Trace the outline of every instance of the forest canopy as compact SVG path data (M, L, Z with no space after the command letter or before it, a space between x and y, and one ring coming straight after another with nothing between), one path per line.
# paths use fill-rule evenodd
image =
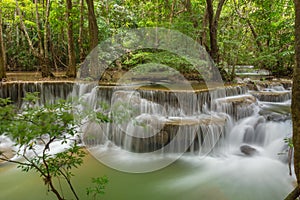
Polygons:
M89 53L92 48L102 41L127 29L147 27L162 27L182 32L201 44L209 53L220 69L238 65L251 65L258 69L266 69L271 71L274 76L278 75L282 76L291 75L294 62L294 6L292 1L286 0L273 1L251 0L151 0L65 0L1 0L0 5L0 36L1 50L0 66L8 71L34 71L41 70L43 76L51 76L51 71L67 71L67 76L74 77L76 73L76 69ZM145 54L147 58L151 57L147 51L137 52ZM131 67L127 63L135 63L126 61L125 68ZM176 58L173 65L177 65Z

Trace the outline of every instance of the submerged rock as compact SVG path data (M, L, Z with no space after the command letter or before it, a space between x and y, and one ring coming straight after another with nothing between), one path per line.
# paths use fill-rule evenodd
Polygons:
M240 151L246 155L247 156L252 156L259 153L258 152L254 147L253 147L249 145L243 145L241 146L240 147Z

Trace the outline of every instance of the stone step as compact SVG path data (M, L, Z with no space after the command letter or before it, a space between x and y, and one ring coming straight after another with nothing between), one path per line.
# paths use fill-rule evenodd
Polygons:
M112 124L107 137L117 145L129 151L136 152L151 152L155 151L172 152L198 151L205 152L212 150L214 146L218 141L220 137L224 137L226 130L227 118L224 116L214 116L204 115L206 116L194 117L177 117L167 118L157 122L157 118L148 123L145 121L134 122L135 126L130 128L128 125L124 128L121 124ZM86 129L83 138L84 144L90 147L94 145L96 146L105 141L103 134L105 132L103 127L95 128L98 125L93 124L94 128L92 128ZM98 132L95 130L103 130Z
M260 101L273 102L282 102L287 101L291 99L291 91L251 91L253 92L249 92Z
M223 98L216 99L212 105L212 106L211 110L217 112L221 112L229 114L232 117L236 120L247 117L252 115L254 111L254 108L257 102L255 97L251 95L238 95L240 96L235 96Z

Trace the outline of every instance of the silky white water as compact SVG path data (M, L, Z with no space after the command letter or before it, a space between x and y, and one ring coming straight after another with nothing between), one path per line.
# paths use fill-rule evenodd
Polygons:
M106 175L109 180L105 195L101 198L106 200L157 199L221 200L225 199L236 200L253 200L282 199L293 189L295 177L289 175L289 170L287 162L287 153L288 147L284 139L292 136L292 129L289 111L290 101L283 98L275 97L276 103L259 101L245 90L238 87L214 92L213 97L208 94L188 93L180 93L172 94L162 91L140 91L122 90L118 88L106 90L100 87L95 87L80 85L73 95L80 93L80 97L97 112L115 113L116 121L110 124L103 124L99 125L92 123L83 128L84 132L82 139L93 157L88 156L84 165L75 171L74 183L84 200L85 189L89 184L91 177ZM1 188L0 199L55 199L52 193L48 195L38 176L33 173L23 174L11 164L0 164L0 180ZM0 144L6 148L11 141L3 137ZM103 102L109 105L109 109L101 107ZM91 135L96 137L91 140L86 139ZM175 99L185 99L179 102Z

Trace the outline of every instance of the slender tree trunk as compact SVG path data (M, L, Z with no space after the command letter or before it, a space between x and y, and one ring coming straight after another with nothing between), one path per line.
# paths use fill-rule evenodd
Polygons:
M42 52L44 52L44 55L34 47L34 46L27 31L25 24L23 20L23 16L18 3L18 0L15 0L16 6L17 15L20 17L20 24L23 31L26 39L28 43L30 49L32 53L35 57L39 59L41 66L41 71L42 77L51 77L55 76L51 73L49 65L48 45L49 37L49 24L50 4L50 0L47 0L45 19L44 30L44 48Z
M86 0L88 11L88 17L89 27L90 45L90 51L98 45L98 29L96 17L94 11L94 5L93 0Z
M0 81L4 78L6 78L6 60L5 53L6 53L5 51L3 38L2 21L2 10L0 7Z
M214 22L214 13L212 0L206 0L207 6L208 20L209 24L209 28L210 44L210 52L209 52L211 56L215 63L218 63L218 54L217 37L217 27L215 27Z
M217 37L218 24L222 9L224 4L226 0L219 0L219 1L215 15L214 13L213 4L212 0L206 0L207 8L208 19L209 25L210 45L210 54L215 63L219 63L219 51Z
M40 55L39 52L37 52L33 45L33 44L30 38L25 25L23 21L23 17L17 0L15 0L16 6L16 10L18 17L19 15L20 20L20 24L21 28L23 31L26 39L28 43L30 49L33 55L39 59L40 59Z
M73 25L71 17L72 7L72 0L66 0L66 6L67 4L66 11L66 20L68 24L67 30L68 46L68 66L66 74L66 76L71 77L76 77L76 65L75 50L73 36Z
M83 62L85 58L84 49L83 45L84 41L83 33L84 29L84 0L80 0L80 17L79 34L79 38L78 43L79 43L80 59L80 63L82 63Z
M170 13L169 19L169 23L172 24L174 15L175 15L175 12L176 0L173 0L172 3Z
M36 23L37 29L38 41L39 45L40 55L44 55L44 51L42 41L43 41L42 37L41 28L40 18L38 8L38 0L35 0L36 14Z
M44 56L42 64L42 77L54 77L50 70L49 51L48 45L50 34L49 23L49 19L51 3L50 0L46 0L46 11L45 15L44 32Z
M51 190L56 196L58 200L65 200L56 189L53 184L51 176L45 177L48 179L49 183L48 183L51 189Z
M208 15L207 8L206 10L203 17L202 22L202 29L200 39L200 44L205 47L208 52L209 50L207 43L207 30L206 26L207 28L208 19Z
M19 26L16 26L15 31L16 29L16 43L17 49L20 45L20 39L19 35L21 35L19 33L20 29L19 31ZM14 13L14 16L16 20L18 14L17 13L17 9Z
M296 62L294 70L293 78L292 97L292 106L291 104L292 110L293 132L294 157L294 167L295 173L297 180L297 187L294 191L290 193L286 200L290 200L295 199L299 196L300 176L300 1L298 0L294 0L295 10L295 48Z
M91 51L93 50L89 61L87 62L88 68L84 69L82 69L82 73L80 74L86 74L91 78L95 79L101 78L98 76L100 76L99 72L101 71L99 67L98 53L98 49L96 48L98 44L98 28L96 18L94 11L94 5L93 0L86 0L88 11L89 32L90 40L89 44L90 50Z

